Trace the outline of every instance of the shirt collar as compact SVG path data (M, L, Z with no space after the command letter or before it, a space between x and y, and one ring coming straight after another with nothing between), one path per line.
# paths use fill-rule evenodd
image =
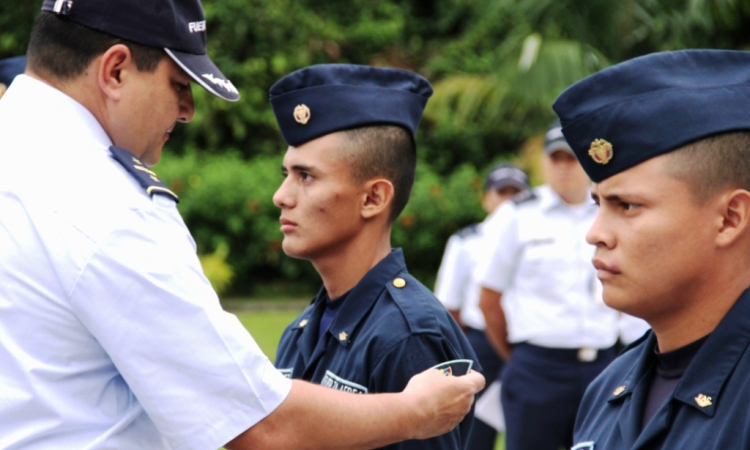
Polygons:
M328 331L338 343L345 347L351 345L353 332L358 328L360 322L364 321L367 314L386 288L387 284L393 280L398 273L405 271L406 267L402 250L397 248L392 250L389 254L374 267L368 271L365 275L349 293L340 310L329 327Z
M567 204L550 186L545 184L546 185L539 186L534 193L539 197L540 206L543 210L548 211L557 208L575 207L579 205L572 206ZM586 195L586 199L590 204L588 209L595 210L595 205L591 200L591 192L589 188Z

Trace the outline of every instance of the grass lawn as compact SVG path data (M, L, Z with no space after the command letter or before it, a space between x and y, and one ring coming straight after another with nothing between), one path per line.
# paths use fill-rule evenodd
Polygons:
M241 322L250 332L264 353L272 360L274 360L278 342L284 329L292 320L298 316L302 309L293 311L279 310L243 311L234 312ZM495 450L504 450L504 443L501 436L498 440Z

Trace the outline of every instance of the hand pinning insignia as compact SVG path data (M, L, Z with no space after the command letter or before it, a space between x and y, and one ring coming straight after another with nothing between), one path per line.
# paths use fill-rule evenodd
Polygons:
M613 149L612 144L607 141L603 139L595 139L591 144L589 151L589 154L595 162L605 165L612 159L613 155Z
M296 106L293 113L295 121L303 125L307 124L307 123L311 117L311 111L306 105L302 104Z
M704 408L712 405L712 398L709 396L704 395L706 394L700 394L694 398L698 406L702 408Z

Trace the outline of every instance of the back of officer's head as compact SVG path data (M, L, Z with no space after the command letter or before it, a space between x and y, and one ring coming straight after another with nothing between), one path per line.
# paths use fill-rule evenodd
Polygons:
M139 71L154 72L163 57L169 57L197 83L213 94L229 101L239 100L239 94L234 86L216 67L206 53L206 20L199 0L44 0L41 11L35 20L27 53L29 69L42 77L60 80L70 80L82 75L87 67L99 56L115 45L122 44L128 47Z
M407 204L414 181L417 157L414 139L426 102L433 92L430 84L421 76L404 70L345 64L325 64L308 67L289 74L274 84L270 90L270 99L282 134L288 145L295 147L327 134L336 133L342 138L343 146L337 150L337 155L347 162L355 182L361 182L377 177L387 178L394 185L394 196L388 221L392 224Z
M595 74L575 84L562 93L553 106L561 120L564 134L589 177L595 182L599 182L657 156L666 155L664 166L668 174L688 183L696 200L702 203L723 190L730 188L750 190L750 115L747 108L750 103L750 52L709 50L686 50L657 53L624 62Z

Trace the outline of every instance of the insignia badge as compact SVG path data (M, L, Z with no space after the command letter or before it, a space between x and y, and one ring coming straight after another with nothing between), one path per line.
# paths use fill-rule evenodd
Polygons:
M617 387L613 393L614 396L618 396L622 394L626 390L626 386L624 385Z
M589 151L589 154L595 162L605 165L612 159L613 155L613 149L612 144L607 141L603 139L595 139L591 144Z
M339 335L340 342L341 341L346 341L348 338L348 334L344 331L342 331Z
M305 125L309 120L311 116L311 111L306 105L302 104L296 106L293 113L295 121L303 125Z
M694 398L698 406L702 408L704 408L712 405L712 398L709 396L704 395L706 394L700 394Z
M463 359L458 359L456 360L448 361L437 365L432 367L440 371L445 375L448 376L460 376L469 373L473 364L473 360Z
M307 325L308 321L308 319L304 319L300 321L299 326L301 327L305 327Z
M393 284L396 288L400 288L398 289L405 287L406 283L406 282L402 277L401 279L400 277L393 280Z

